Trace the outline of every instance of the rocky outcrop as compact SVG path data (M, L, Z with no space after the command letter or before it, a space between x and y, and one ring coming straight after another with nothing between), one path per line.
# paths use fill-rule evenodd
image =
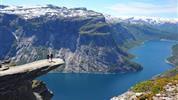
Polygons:
M111 100L138 100L138 97L144 94L142 93L136 93L132 91L127 91L129 92L126 92L123 94L119 96L111 98Z
M43 81L33 80L32 83L32 90L37 100L51 100L52 96L56 94L51 93L53 92L48 89Z
M174 83L171 82L169 83L163 87L165 91L163 91L159 93L157 93L154 97L153 95L153 100L177 100L178 98L178 81L177 81Z
M164 86L163 87L164 91L158 92L160 93L153 94L150 92L137 92L129 91L117 97L114 97L110 100L178 100L178 91L177 93L178 89L178 81L175 82L177 83L173 83L171 82Z
M58 67L63 68L61 65L65 64L64 63L61 59L54 59L54 62L50 62L50 64L46 59L44 60L38 61L23 65L10 68L6 70L0 71L0 98L3 100L50 100L53 94L48 90L43 82L39 81L34 81L34 79Z
M52 96L53 96L52 92L48 90L45 84L39 81L35 81L39 83L38 84L36 87L32 88L33 84L32 86L32 81L24 80L24 81L16 83L16 85L11 89L0 91L0 96L1 100L51 100ZM6 84L9 85L11 84Z

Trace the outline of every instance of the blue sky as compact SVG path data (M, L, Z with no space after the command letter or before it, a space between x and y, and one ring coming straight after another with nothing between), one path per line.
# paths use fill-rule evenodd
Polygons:
M173 18L177 18L178 16L178 0L1 0L1 4L10 5L29 5L27 6L34 5L42 5L51 4L59 6L64 6L69 8L78 7L85 7L91 10L93 10L107 14L109 14L115 16L141 16L154 17Z

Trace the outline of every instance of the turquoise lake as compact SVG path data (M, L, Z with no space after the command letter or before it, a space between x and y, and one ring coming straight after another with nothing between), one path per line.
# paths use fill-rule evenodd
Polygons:
M170 56L171 52L171 48L175 42L168 41L164 41L155 40L151 41L147 41L142 45L136 47L129 50L130 53L136 56L133 60L134 61L142 65L143 66L143 70L139 72L130 73L124 74L77 74L51 73L43 76L37 79L44 80L50 90L53 91L54 95L52 100L109 100L111 97L116 96L126 91L132 86L138 82L145 80L151 79L154 76L161 73L173 68L173 66L165 62L166 58Z

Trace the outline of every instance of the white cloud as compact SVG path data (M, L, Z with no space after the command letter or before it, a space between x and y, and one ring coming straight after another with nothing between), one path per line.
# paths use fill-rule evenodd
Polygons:
M177 8L178 10L177 3L174 2L174 3L167 4L163 5L159 5L148 3L137 2L133 2L131 3L127 3L129 4L123 3L121 3L110 6L112 7L107 7L115 13L117 13L117 15L126 16L157 16L169 14L175 14L176 16L177 12Z

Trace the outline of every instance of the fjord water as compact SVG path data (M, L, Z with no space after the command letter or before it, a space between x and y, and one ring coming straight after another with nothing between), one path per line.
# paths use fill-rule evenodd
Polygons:
M144 44L129 50L130 53L136 56L133 60L134 61L142 65L144 68L142 71L133 73L121 74L76 74L70 73L72 74L58 73L51 73L41 77L39 79L44 80L47 85L47 86L54 94L53 100L109 100L111 97L116 96L126 91L132 86L138 82L145 80L150 79L154 76L161 73L173 68L174 67L167 63L166 64L165 59L170 56L171 52L171 48L175 42L154 40L155 41L148 41L144 43Z

